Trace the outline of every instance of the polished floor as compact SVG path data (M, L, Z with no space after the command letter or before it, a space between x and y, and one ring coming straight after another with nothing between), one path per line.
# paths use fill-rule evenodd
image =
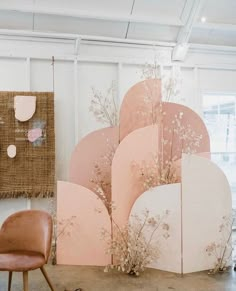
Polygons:
M57 266L47 265L46 269L50 277L56 291L73 291L80 287L84 291L144 291L168 291L172 290L179 291L236 291L236 272L230 270L226 273L209 276L207 272L203 272L188 274L183 277L175 274L152 269L148 269L139 277L134 277L120 273L115 272L109 273L104 273L103 268L99 267L63 266ZM50 291L40 271L31 271L29 277L29 291ZM22 273L14 273L13 276L12 291L22 291ZM0 291L7 291L7 284L8 276L6 272L0 272Z

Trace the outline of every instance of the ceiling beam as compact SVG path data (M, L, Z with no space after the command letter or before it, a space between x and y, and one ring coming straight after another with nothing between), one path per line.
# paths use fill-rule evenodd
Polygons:
M153 48L153 46L159 47L163 47L172 50L176 43L160 42L155 41L139 40L133 40L117 38L106 37L102 37L89 35L84 35L61 33L53 33L41 32L18 30L12 30L0 29L0 39L20 40L25 39L29 39L33 41L57 41L73 41L76 46L76 40L80 40L84 44L110 45L129 46L147 48ZM236 55L236 47L229 46L225 46L200 44L190 44L190 52L198 52L213 53L232 54ZM11 57L11 52L7 52L5 56ZM2 56L2 51L0 53Z
M188 43L194 24L197 18L201 8L204 0L194 0L192 6L190 10L184 26L180 29L177 39L177 44L184 44Z
M99 14L96 12L87 11L75 9L67 8L60 8L56 7L54 8L46 7L40 6L42 7L36 7L32 5L25 6L6 4L0 4L0 11L11 12L26 13L59 16L72 17L84 19L89 19L109 21L137 23L154 24L173 26L182 26L185 24L179 19L174 19L170 17L165 16L161 17L156 17L128 15L110 13L104 14Z
M181 14L180 18L183 23L186 24L187 20L188 20L189 14L192 8L193 4L193 2L196 0L185 0L185 3L182 11Z
M103 43L107 43L126 44L150 46L151 47L155 46L160 47L169 47L173 48L176 44L177 43L171 42L151 41L145 40L127 39L101 36L87 35L74 34L64 33L44 32L40 32L25 30L16 30L0 29L0 36L7 37L5 38L26 37L31 37L41 39L70 40L74 41L78 39L82 41L89 41L94 42L92 41Z
M180 29L177 38L177 43L175 48L173 49L172 58L173 61L184 61L185 58L187 54L189 46L188 41L189 43L190 36L196 20L198 16L202 6L204 0L193 0L195 1L191 1L192 6L186 5L185 6L185 10L188 9L188 16L187 16L185 11L183 11L182 15L185 14L185 20L186 18L185 25L181 28ZM190 0L186 0L186 3L190 3Z

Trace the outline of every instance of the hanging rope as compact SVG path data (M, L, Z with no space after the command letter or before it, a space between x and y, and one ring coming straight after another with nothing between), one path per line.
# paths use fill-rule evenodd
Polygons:
M53 87L52 85L53 89L53 94L55 90L55 77L54 66L55 60L53 55L52 57L52 64L51 62L52 68L52 77Z

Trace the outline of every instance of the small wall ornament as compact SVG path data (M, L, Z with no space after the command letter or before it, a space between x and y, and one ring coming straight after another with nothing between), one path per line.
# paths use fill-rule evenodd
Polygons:
M13 158L15 158L16 154L16 146L14 145L9 145L7 149L7 153L8 157Z
M36 96L24 96L18 95L14 97L14 102L15 118L20 121L23 122L27 121L27 120L31 119L34 114L36 110Z

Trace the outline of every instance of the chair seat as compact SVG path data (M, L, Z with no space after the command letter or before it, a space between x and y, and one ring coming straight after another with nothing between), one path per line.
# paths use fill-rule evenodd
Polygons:
M22 272L36 269L42 267L45 263L45 259L43 255L39 253L30 251L13 251L15 252L1 253L0 254L0 271L9 271Z

